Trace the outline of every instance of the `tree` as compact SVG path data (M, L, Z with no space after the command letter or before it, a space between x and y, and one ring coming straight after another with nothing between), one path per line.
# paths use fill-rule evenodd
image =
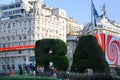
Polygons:
M37 65L35 66L40 66L40 65L44 66L48 71L49 67L49 63L52 62L53 62L53 66L57 68L57 70L66 70L68 68L69 62L67 57L65 56L67 52L67 48L65 42L61 41L63 40L57 39L44 39L36 41L35 50L36 63Z
M95 37L91 35L86 35L88 36L81 36L79 39L79 41L74 54L73 57L73 63L71 69L71 71L75 71L77 68L77 72L84 72L86 68L87 69L93 69L94 72L109 72L109 69L108 64L105 59L105 54L102 50L102 49L99 45L96 38Z

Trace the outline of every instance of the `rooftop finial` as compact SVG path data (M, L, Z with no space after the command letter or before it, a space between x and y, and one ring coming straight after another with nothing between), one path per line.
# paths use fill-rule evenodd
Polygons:
M106 7L104 2L102 9L103 13L103 16L106 16Z

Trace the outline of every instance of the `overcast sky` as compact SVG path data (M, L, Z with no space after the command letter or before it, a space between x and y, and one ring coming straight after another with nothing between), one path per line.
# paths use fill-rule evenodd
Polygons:
M91 0L44 0L44 4L51 6L55 8L61 8L65 10L66 10L67 16L68 17L72 17L79 23L83 25L84 25L90 21L91 19ZM106 5L106 9L108 18L114 20L118 23L120 23L120 8L119 10L120 6L120 0L93 0L95 6L97 10L99 15L102 14L101 10L100 10L105 2ZM0 0L0 4L4 4L13 2L16 0Z

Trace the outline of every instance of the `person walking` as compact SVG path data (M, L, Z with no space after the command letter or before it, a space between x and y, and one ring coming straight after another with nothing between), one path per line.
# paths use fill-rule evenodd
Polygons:
M35 68L31 63L30 65L31 75L35 75Z
M49 68L51 69L50 72L50 74L53 76L51 77L57 78L57 69L53 67Z
M56 78L57 78L57 69L55 67L53 70L53 77Z
M22 75L22 67L23 66L19 65L19 74Z
M26 65L24 68L27 75L31 74L30 73L29 65Z

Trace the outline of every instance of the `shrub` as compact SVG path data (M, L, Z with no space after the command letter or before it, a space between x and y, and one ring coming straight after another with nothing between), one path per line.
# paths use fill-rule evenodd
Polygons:
M68 60L69 59L65 56L67 52L67 48L65 42L61 41L63 40L57 39L44 39L36 41L35 51L36 63L37 65L35 66L40 66L41 65L45 67L45 69L49 70L49 63L52 62L53 62L53 66L57 68L57 70L66 70L67 69L69 64ZM50 52L51 50L51 54Z
M95 37L91 35L86 35L88 36L81 36L79 39L79 41L74 54L73 57L73 63L71 69L71 71L83 72L82 73L86 70L84 69L93 69L94 72L105 72L109 73L109 68L107 63L105 59L105 54L102 50L102 49L99 45L96 38Z

